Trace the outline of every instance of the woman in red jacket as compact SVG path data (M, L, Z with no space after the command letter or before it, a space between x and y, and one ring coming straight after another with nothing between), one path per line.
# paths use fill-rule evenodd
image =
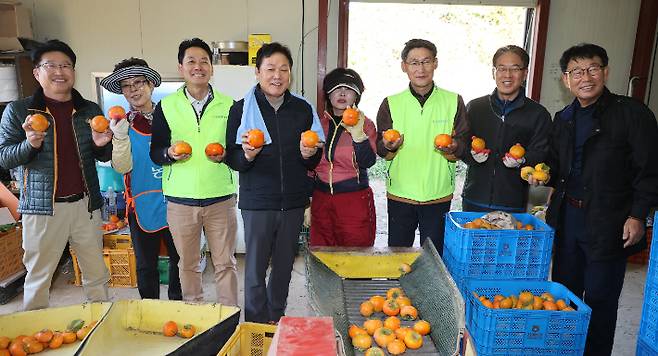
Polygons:
M367 170L376 162L376 129L374 123L360 112L356 125L350 126L343 122L342 116L345 110L359 103L364 87L359 74L353 70L344 68L336 68L324 78L323 89L327 103L327 109L321 118L321 122L326 138L322 159L316 169L316 176L311 207L311 221L310 246L372 246L375 238L376 226L375 209L372 189L369 186Z

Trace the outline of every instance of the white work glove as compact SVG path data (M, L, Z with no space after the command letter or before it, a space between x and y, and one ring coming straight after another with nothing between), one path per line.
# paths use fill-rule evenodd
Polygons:
M482 150L478 152L474 151L476 150L472 150L470 151L473 158L477 163L481 163L485 162L488 158L489 152L491 151L487 150Z
M129 122L125 119L116 120L111 118L109 128L113 133L113 137L119 140L124 140L128 138Z
M341 126L352 135L352 140L356 143L360 143L368 139L368 138L363 129L365 120L365 116L361 110L359 110L359 116L357 124L353 126L349 126L341 122Z
M525 157L519 158L521 159L516 159L513 157L508 153L507 152L503 158L503 161L504 165L508 168L516 168L520 166L525 163Z

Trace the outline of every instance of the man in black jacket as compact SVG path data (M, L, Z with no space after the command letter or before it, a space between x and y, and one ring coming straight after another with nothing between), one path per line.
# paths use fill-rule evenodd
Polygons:
M618 304L625 273L626 257L646 247L645 233L645 220L651 207L658 203L658 151L655 146L658 141L658 129L655 117L645 105L631 98L610 93L605 85L609 73L607 52L602 47L592 44L580 44L566 50L560 60L563 83L576 98L573 102L555 115L551 136L551 150L548 163L552 174L548 184L554 187L546 219L556 230L552 279L566 286L592 308L585 355L610 355L613 346ZM537 184L531 177L530 184Z
M528 74L529 56L525 50L515 45L508 45L498 49L493 56L493 77L497 86L493 93L473 100L467 104L467 114L470 130L468 137L476 136L485 140L488 152L477 152L472 150L470 155L466 154L463 160L468 167L463 194L463 211L485 211L500 210L517 213L526 211L528 196L528 184L520 178L520 167L524 164L533 166L544 161L548 152L548 139L551 121L549 112L540 104L526 97L522 86ZM516 160L508 154L509 148L518 143L525 148L525 157Z

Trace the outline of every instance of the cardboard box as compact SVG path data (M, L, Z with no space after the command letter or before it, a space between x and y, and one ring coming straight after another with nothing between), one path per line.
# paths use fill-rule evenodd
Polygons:
M24 49L17 37L28 38L32 38L33 36L31 17L31 13L30 9L15 3L0 2L0 51L19 51Z
M267 43L271 43L272 39L270 34L250 34L248 37L248 48L249 66L256 66L256 57L257 51L261 48L263 44Z

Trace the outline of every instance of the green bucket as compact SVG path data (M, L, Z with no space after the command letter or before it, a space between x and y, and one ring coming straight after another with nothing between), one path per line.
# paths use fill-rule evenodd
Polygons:
M159 280L160 284L168 285L169 281L169 257L167 256L159 256L158 263Z

